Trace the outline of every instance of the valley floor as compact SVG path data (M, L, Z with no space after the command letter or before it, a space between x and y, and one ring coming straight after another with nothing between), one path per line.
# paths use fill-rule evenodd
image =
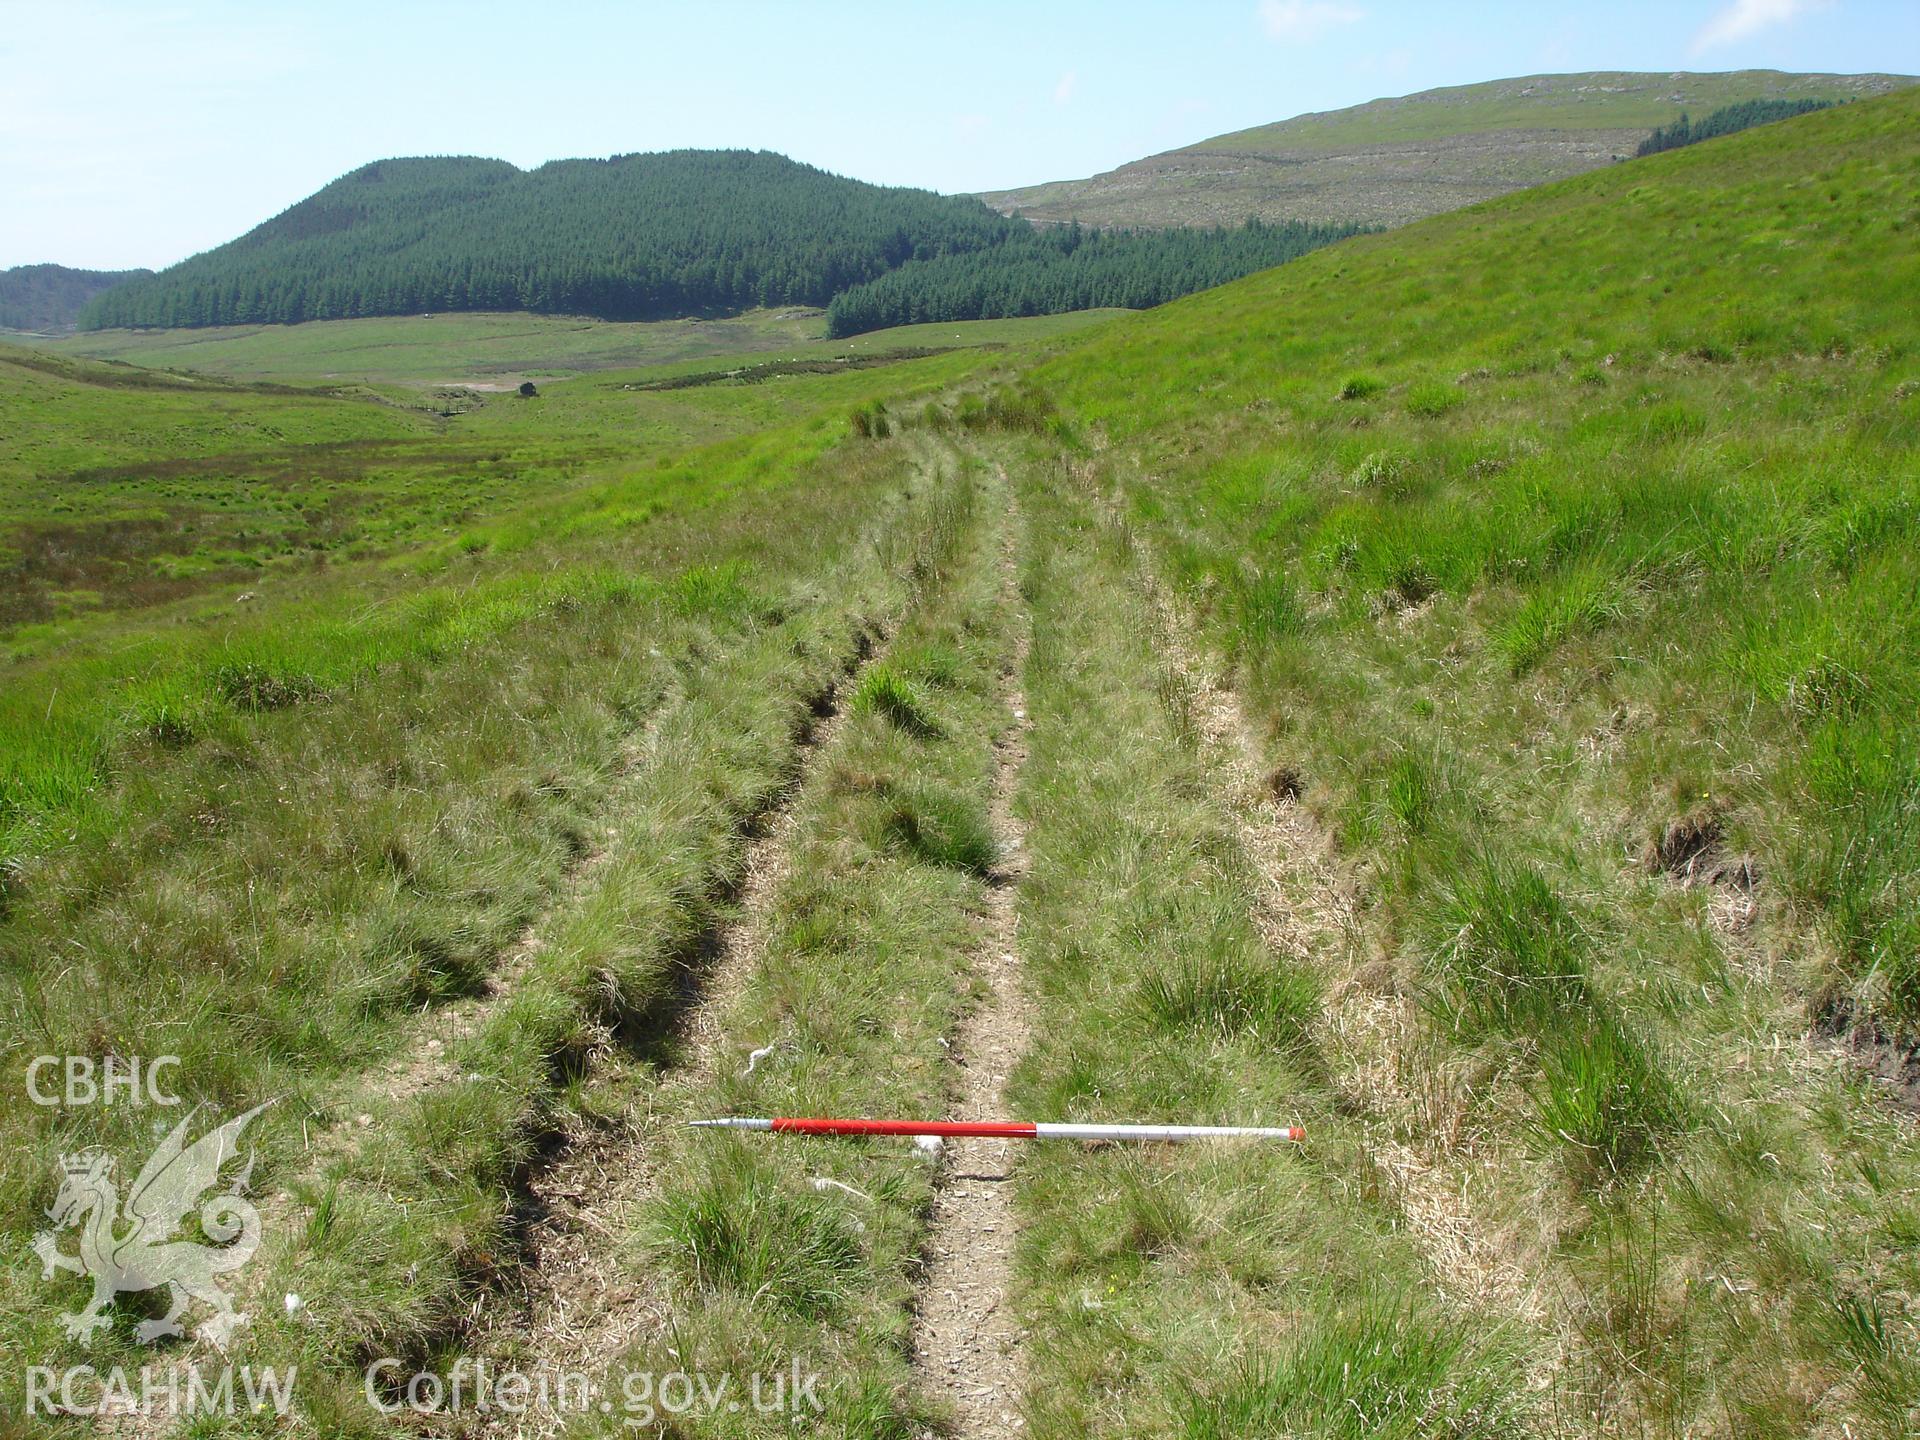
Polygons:
M1699 1089L1650 1150L1601 1156L1580 1123L1638 1124L1648 1095L1531 1078L1550 1029L1466 1030L1373 958L1352 870L1303 803L1274 737L1157 568L1150 537L1127 520L1126 474L1019 429L955 430L936 404L867 453L874 480L894 497L836 554L795 568L788 598L754 607L706 598L598 619L573 678L617 705L581 730L557 692L490 699L537 729L575 728L576 759L540 782L566 803L544 843L516 832L549 801L463 807L469 840L491 833L513 901L460 956L420 946L421 971L372 1033L340 1033L262 1152L264 1249L244 1284L246 1361L300 1369L296 1416L197 1423L184 1433L375 1435L715 1434L1320 1436L1904 1433L1918 1394L1905 1323L1860 1278L1890 1261L1877 1196L1911 1194L1920 1148L1911 1121L1791 1026L1745 1044L1741 1088ZM695 1117L799 1113L1305 1124L1306 1144L1149 1147L835 1141L685 1129ZM409 1404L403 1376L580 1376L591 1389L548 1407ZM426 810L374 821L378 866L404 891L437 869ZM153 906L161 894L141 875L64 903ZM229 885L219 828L192 867L214 894ZM1736 931L1702 931L1722 968L1745 965ZM51 1325L16 1325L10 1346L61 1349ZM1566 1022L1618 1024L1596 988ZM203 1339L161 1351L172 1362L220 1360ZM739 1399L777 1374L785 1388L764 1410ZM1598 1106L1594 1116L1527 1121L1559 1104ZM431 927L431 912L399 906L390 923ZM282 774L280 788L326 786L318 772ZM1756 1157L1762 1125L1795 1141ZM120 1317L114 1359L141 1361Z
M481 312L266 325L85 332L58 337L0 332L0 345L10 342L60 355L245 381L390 387L399 392L510 391L526 380L540 382L586 374L647 369L669 374L682 370L771 359L815 360L1012 343L1068 333L1125 312L1093 310L1030 318L907 325L829 341L824 310L788 307L729 316L648 322L612 322L583 317Z

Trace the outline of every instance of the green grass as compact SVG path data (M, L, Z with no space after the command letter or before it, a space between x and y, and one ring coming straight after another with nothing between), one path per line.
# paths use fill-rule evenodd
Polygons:
M1914 647L1915 366L1916 95L1907 91L1591 175L1332 249L1098 334L1035 367L1027 383L1053 395L1066 463L1113 494L1236 677L1272 770L1295 775L1356 906L1346 984L1395 997L1408 1029L1392 1039L1341 1026L1387 1132L1475 1202L1493 1244L1553 1298L1508 1337L1550 1376L1551 1433L1904 1433L1920 1400L1920 1376L1884 1358L1913 1345L1914 1254L1893 1214L1920 1177L1910 1124L1829 1048L1820 1016L1868 1015L1889 1034L1920 1034L1912 913L1920 652ZM1194 1423L1243 1426L1275 1404L1255 1367L1205 1388ZM1164 1016L1217 1011L1204 971L1172 956L1155 977ZM1706 849L1670 871L1656 844L1671 825L1706 815ZM1060 1067L1111 1094L1113 1064L1102 1055Z
M1183 685L1163 683L1169 649L1124 532L1104 520L1069 468L1029 454L1017 462L1032 530L1023 587L1035 606L1032 656L1024 681L1035 721L1022 803L1033 867L1020 892L1022 951L1041 1036L1015 1076L1017 1109L1047 1118L1307 1124L1310 1147L1036 1148L1023 1166L1017 1255L1028 1344L1028 1411L1034 1435L1176 1435L1522 1434L1528 1408L1482 1315L1429 1292L1417 1252L1395 1228L1371 1164L1327 1087L1319 1024L1326 972L1270 945L1254 925L1256 881L1223 798L1222 758L1197 737Z
M953 815L984 816L994 759L989 741L1005 719L996 677L1012 639L996 609L1000 494L978 469L962 474L938 542L921 553L927 586L868 674L932 653L942 655L941 733L906 732L879 710L851 705L798 800L786 872L768 904L766 951L719 1018L724 1040L712 1071L627 1079L634 1099L677 1115L763 1113L909 1114L939 1110L950 1084L944 1044L966 999L984 881L977 868L894 840L889 827L905 792L924 821L930 793ZM926 1162L900 1142L798 1141L675 1129L658 1137L663 1182L637 1213L612 1217L634 1244L634 1280L674 1314L672 1329L636 1343L622 1367L738 1369L747 1357L803 1355L821 1374L825 1422L862 1434L916 1434L936 1418L907 1371L904 1343L932 1176ZM721 1415L683 1418L688 1434L788 1433L787 1416ZM772 1053L746 1075L743 1056L764 1044ZM622 1433L618 1416L585 1433Z
M931 574L925 532L945 484L916 477L897 446L845 446L844 407L876 382L869 372L651 400L757 432L742 440L663 453L659 463L584 463L577 484L539 484L436 541L420 536L297 576L269 577L243 608L188 597L46 626L17 649L5 693L0 988L8 1053L179 1053L194 1102L278 1094L255 1180L313 1207L312 1223L275 1229L268 1284L314 1296L323 1327L262 1332L260 1352L304 1359L323 1375L370 1347L412 1350L449 1327L510 1221L509 1188L562 1102L561 1084L617 1030L640 1027L671 998L676 959L714 917L748 820L785 786L795 730L859 637ZM408 416L353 400L235 389L175 402L181 385L60 364L50 429L84 438L127 394L170 410L123 413L220 444L231 413L412 425ZM395 1107L363 1089L409 1034L409 1015L475 994L526 924L558 905L538 958L460 1064L489 1079ZM145 1121L129 1110L57 1118L18 1099L0 1108L10 1159L0 1176L0 1228L17 1239L33 1229L50 1195L42 1154L53 1144L138 1144ZM592 417L633 402L614 388L508 418L519 456L593 453ZM5 1275L8 1353L65 1353L36 1277L14 1266ZM380 1119L363 1150L313 1174L307 1144L364 1105ZM315 1403L352 1434L369 1422L354 1394L322 1381ZM385 461L405 481L431 465L400 444ZM933 385L970 364L965 356L918 364ZM572 892L582 855L597 851L594 885ZM31 504L47 493L24 478L15 494ZM134 1355L124 1316L113 1353ZM297 443L274 463L308 463Z
M529 377L537 382L593 371L630 369L801 344L825 332L821 312L794 308L756 311L730 318L627 323L516 313L470 313L168 330L95 331L74 335L46 348L56 353L243 380L388 384L418 387L481 385L512 389Z
M875 626L900 610L935 572L954 526L949 486L915 479L895 448L836 465L836 481L768 505L745 500L658 543L667 554L755 553L750 586L710 563L686 581L541 618L434 664L287 707L249 711L103 799L115 821L101 842L68 845L58 869L29 866L6 932L10 1050L136 1049L158 1016L200 1101L271 1089L286 1097L262 1141L257 1184L294 1196L273 1217L260 1294L299 1290L316 1322L262 1314L252 1354L299 1364L320 1379L302 1398L331 1434L380 1433L347 1376L358 1354L419 1352L447 1334L509 1239L515 1178L568 1104L569 1079L620 1035L639 1047L675 1002L677 969L717 918L750 821L785 790L799 725ZM391 1102L380 1095L379 1068L409 1034L409 1012L474 992L521 928L548 909L536 954L507 999L450 1057L454 1082ZM0 1187L7 1234L30 1229L46 1196L38 1163L52 1118L21 1101L4 1110L12 1162ZM10 1351L61 1354L47 1305L10 1305ZM139 1114L69 1116L65 1134L125 1147ZM63 943L83 944L98 963L54 969ZM364 1107L375 1120L357 1141L330 1140ZM568 880L589 847L602 852L582 885ZM750 1232L724 1265L749 1265ZM136 1353L117 1330L113 1353Z
M879 820L886 839L925 863L981 877L989 875L1001 853L983 807L964 796L944 788L919 782L892 788L889 805ZM938 731L915 732L928 736Z
M803 416L824 427L879 393L899 393L903 374L933 381L979 364L979 353L906 361L905 368L835 373L833 355L877 361L1061 335L1101 317L1090 315L909 329L832 345L782 341L802 320L714 322L745 345L767 343L815 372L729 380L669 391L651 387L713 365L714 349L686 339L695 360L547 385L533 401L508 393L425 394L404 386L368 389L378 370L317 390L254 382L260 375L316 383L315 365L398 353L446 370L466 361L471 331L519 361L567 338L581 344L613 326L507 317L338 322L249 332L261 363L232 369L244 382L0 347L0 401L17 420L0 437L0 647L14 655L43 653L91 630L119 639L129 611L184 606L202 622L225 623L238 596L270 605L285 595L304 607L341 588L340 566L380 565L350 577L355 588L390 586L389 570L524 547L565 499L595 501L599 514L565 516L563 524L641 524L665 502L630 498L704 476L707 461L671 463L697 447L765 432ZM657 358L640 339L600 336L610 365ZM135 353L157 364L164 335L142 332ZM624 500L608 504L608 480L626 479ZM221 351L183 357L211 364ZM636 474L650 462L667 473ZM759 465L777 446L758 447Z
M648 592L622 558L655 530L671 536L703 514L789 483L845 437L844 406L883 385L898 394L903 373L935 387L980 361L964 353L913 362L900 372L802 376L768 385L637 395L611 383L462 418L457 438L335 452L291 449L184 463L192 477L176 486L152 478L159 465L118 470L94 497L90 512L63 520L62 543L43 564L29 553L8 577L14 611L29 617L4 640L15 666L0 701L0 856L22 857L67 826L104 823L91 806L145 735L187 736L223 713L332 694L408 662L433 663L538 620ZM115 384L62 382L50 402L69 435L110 424L127 397L149 393ZM162 584L153 578L174 552L138 549L139 535L159 547L236 542L251 547L232 566L207 563ZM283 406L283 398L245 390L215 404L184 403L176 421L190 436L221 433L230 406ZM336 527L317 545L292 545L261 512L311 514L298 497L304 488ZM179 518L173 530L138 531L130 545L119 506L150 503L155 491L175 490ZM69 494L16 471L17 537L42 533L50 496ZM364 423L393 413L364 401L300 400L338 423ZM638 412L656 419L650 450L638 437L616 452L609 437ZM81 565L95 599L82 607L54 589Z
M1177 427L1193 484L1139 492L1139 515L1172 535L1171 557L1187 580L1244 594L1245 534L1264 573L1289 575L1316 621L1304 629L1235 625L1234 645L1255 645L1255 682L1284 694L1303 656L1346 634L1364 649L1379 609L1441 598L1440 627L1520 680L1555 687L1537 701L1543 720L1626 704L1661 713L1669 750L1650 736L1637 747L1684 789L1729 769L1692 740L1740 712L1741 767L1760 771L1750 812L1831 827L1903 793L1899 770L1848 768L1837 784L1858 802L1806 805L1807 757L1850 728L1883 739L1915 687L1911 650L1887 628L1908 610L1904 537L1916 473L1906 454L1920 417L1897 392L1913 360L1898 294L1916 277L1906 234L1902 128L1915 102L1902 95L1732 141L1698 157L1667 157L1488 207L1469 224L1440 218L1401 238L1355 240L1292 270L1186 302L1042 370L1073 418L1159 463ZM1838 932L1843 972L1867 982L1880 973L1875 925L1893 923L1866 884ZM1151 403L1116 408L1105 396L1134 369L1173 363L1207 375L1213 390L1161 385ZM1350 293L1409 294L1393 328L1350 338L1338 319ZM1526 234L1551 224L1562 240L1535 266L1494 254L1483 233ZM1641 220L1686 216L1688 244L1641 256ZM1467 699L1482 682L1478 658L1448 686ZM1452 274L1448 297L1428 296L1414 272ZM1209 338L1218 323L1255 329L1224 349ZM1607 360L1598 389L1575 375L1592 356ZM1677 630L1689 638L1677 654L1647 648ZM1709 268L1700 252L1717 238L1726 252ZM1418 402L1445 389L1447 407Z
M432 433L422 417L387 408L339 403L334 397L287 388L257 389L212 379L160 374L124 364L97 362L10 347L0 348L0 377L10 422L0 442L0 476L9 500L18 505L24 482L85 469L157 461L169 468L198 456L291 447L396 442Z
M736 1147L714 1152L696 1184L663 1209L658 1236L659 1245L684 1267L686 1281L699 1293L724 1296L770 1310L777 1319L827 1322L846 1307L848 1289L868 1267L860 1236L839 1194L798 1192L781 1184L781 1176L751 1149Z
M1190 1440L1222 1440L1254 1434L1280 1434L1357 1440L1442 1434L1466 1440L1516 1433L1512 1407L1491 1370L1477 1365L1460 1334L1439 1329L1392 1297L1375 1297L1333 1309L1274 1357L1253 1357L1226 1380L1190 1398L1182 1432Z
M988 818L1013 640L1030 609L1018 944L1037 1042L1012 1075L1012 1108L1045 1119L1304 1122L1306 1147L1033 1147L1015 1170L1026 1427L1036 1435L1911 1435L1919 1411L1920 1147L1908 1116L1824 1032L1840 1016L1898 1038L1917 1034L1920 356L1907 297L1920 289L1920 96L1907 93L1781 123L1324 251L1277 272L1024 352L643 390L659 369L590 375L444 417L366 396L212 384L63 359L0 365L25 424L1 443L11 586L49 611L12 629L0 709L0 1066L40 1053L182 1054L185 1098L235 1108L272 1094L255 1181L276 1218L254 1293L306 1297L305 1319L263 1305L248 1355L300 1363L312 1429L375 1436L356 1362L389 1349L437 1366L498 1344L467 1318L512 1290L525 1177L554 1144L604 1128L659 1181L607 1225L629 1285L670 1321L634 1340L623 1366L746 1372L804 1353L825 1373L830 1426L863 1435L938 1429L906 1354L933 1173L906 1147L684 1131L696 1113L937 1113L952 1101L947 1050L1005 858ZM0 1332L7 1354L137 1364L129 1303L99 1349L69 1347L29 1254L61 1149L151 1143L139 1111L48 1112L17 1098L1 1106ZM712 1067L688 1067L672 1022L734 904L749 837L790 797L758 952L723 997ZM118 551L122 569L58 574L21 538L53 519L111 534L168 487L217 534L164 553L179 593L139 595L159 550ZM512 989L447 1049L439 1082L396 1091L388 1072L511 959ZM279 562L278 498L333 504L363 529L323 564ZM1241 755L1199 670L1229 676L1251 730ZM843 708L797 792L796 757L833 691ZM1003 516L1017 515L1018 599L1002 588ZM691 1433L768 1433L772 1421L709 1415Z
M1628 583L1604 564L1582 563L1572 567L1548 587L1535 591L1493 639L1495 647L1504 655L1515 676L1524 674L1574 636L1601 630L1620 615L1620 594Z
M852 697L853 707L858 711L877 715L905 731L920 735L939 734L939 725L913 681L885 664L873 667L863 676Z

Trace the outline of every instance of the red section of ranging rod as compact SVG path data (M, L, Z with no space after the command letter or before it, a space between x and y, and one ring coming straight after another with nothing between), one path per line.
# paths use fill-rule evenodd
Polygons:
M687 1122L693 1127L840 1136L879 1135L965 1138L970 1137L1037 1139L1116 1140L1176 1142L1221 1138L1265 1139L1301 1142L1306 1138L1302 1127L1279 1127L1093 1123L930 1121L840 1118L762 1117L730 1117Z

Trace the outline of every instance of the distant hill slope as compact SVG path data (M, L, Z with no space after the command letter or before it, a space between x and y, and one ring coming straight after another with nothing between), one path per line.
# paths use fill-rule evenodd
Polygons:
M142 269L112 272L75 269L55 264L35 264L0 270L0 329L55 333L73 329L85 305L97 295L120 284L150 276L153 272Z
M1713 74L1612 72L1532 76L1420 92L1223 135L1086 179L987 193L982 198L997 209L1036 220L1136 226L1233 224L1251 217L1395 225L1592 169L1631 155L1653 129L1730 104L1759 99L1845 100L1878 95L1916 82L1915 77L1879 74L1849 76L1745 71Z
M861 184L766 152L681 151L597 160L560 160L525 173L503 161L467 157L388 159L358 169L234 241L103 297L82 317L85 328L238 324L461 310L520 310L638 320L790 304L824 306L839 291L911 260L989 245L1024 230L970 197Z

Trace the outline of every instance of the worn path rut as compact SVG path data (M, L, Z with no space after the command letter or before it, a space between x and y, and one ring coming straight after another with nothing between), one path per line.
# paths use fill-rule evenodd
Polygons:
M1004 1435L1021 1427L1021 1327L1011 1301L1016 1141L968 1139L947 1142L924 1250L925 1266L913 1332L913 1360L926 1388L951 1404L960 1436ZM985 1119L1004 1115L1007 1077L1031 1041L1030 1007L1022 991L1018 943L1017 886L1027 864L1023 830L1014 802L1027 749L1028 711L1020 683L1030 638L1018 578L1018 515L1010 507L1002 557L1002 606L1016 616L1012 651L1004 668L1007 721L997 740L990 816L1001 855L988 891L986 923L974 956L981 1000L964 1015L952 1040L958 1117Z

